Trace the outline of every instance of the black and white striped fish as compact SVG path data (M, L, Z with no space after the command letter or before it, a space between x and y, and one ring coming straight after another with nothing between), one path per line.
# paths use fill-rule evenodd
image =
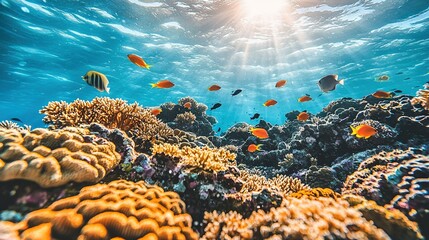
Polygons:
M88 71L82 78L89 85L94 87L101 92L105 91L104 90L108 93L109 93L110 89L108 86L109 82L107 78L104 74L94 71Z

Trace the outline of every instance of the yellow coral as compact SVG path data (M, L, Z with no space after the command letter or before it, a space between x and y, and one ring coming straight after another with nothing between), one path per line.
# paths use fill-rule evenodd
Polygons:
M6 181L14 179L23 179L36 182L43 187L53 187L63 185L69 182L97 182L103 178L106 174L118 164L120 160L120 156L115 150L115 145L109 141L105 144L95 145L91 143L85 143L82 136L76 133L66 130L51 131L44 129L36 129L23 135L19 131L12 129L9 130L0 128L0 181Z
M172 136L173 130L163 123L151 113L149 109L145 109L136 103L130 104L121 99L112 99L104 97L102 98L94 98L91 102L87 101L77 100L69 104L63 101L59 102L49 102L47 106L40 110L40 113L45 114L43 122L52 124L57 128L62 128L66 126L79 126L82 124L89 124L93 122L99 123L109 128L117 128L122 130L133 137L141 137L145 139L151 139L156 136Z
M301 190L297 192L293 193L289 195L291 197L300 198L305 196L311 198L326 197L330 197L335 199L341 195L335 192L331 189L327 188L315 188L313 189L307 189Z
M236 166L236 162L235 159L236 155L223 148L211 148L207 147L197 148L199 147L194 148L186 146L179 148L179 146L166 143L162 144L155 144L152 150L154 155L159 154L163 154L170 157L174 158L178 158L181 164L188 168L197 168L202 169L208 171L223 171L228 169L228 167Z
M29 213L24 221L10 227L10 223L0 223L8 225L11 230L2 232L0 227L0 234L12 236L18 235L22 238L36 233L41 239L52 239L55 235L55 239L138 239L142 237L149 239L198 239L198 234L191 229L192 219L185 211L185 206L176 193L172 192L164 192L161 188L147 184L141 181L136 183L123 180L118 180L107 184L99 184L83 188L78 195L56 201L46 209L42 209Z
M347 202L341 199L323 198L313 199L315 200L304 198L300 199L294 198L289 198L285 199L283 207L273 208L268 212L260 210L251 214L249 218L245 219L239 214L235 212L225 213L206 213L204 219L208 223L205 229L205 234L201 239L252 239L257 236L262 239L367 239L390 239L383 230L377 228L369 221L362 217L360 212L349 207Z

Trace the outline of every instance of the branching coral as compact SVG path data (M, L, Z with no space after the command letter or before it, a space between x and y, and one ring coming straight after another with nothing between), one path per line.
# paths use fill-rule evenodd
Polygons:
M17 130L0 128L0 181L6 181L14 179L24 179L36 182L43 187L53 187L63 185L69 182L97 182L102 179L105 175L117 165L121 159L119 154L115 150L115 146L113 143L106 141L100 144L85 143L83 137L78 133L86 130L72 128L54 131L50 131L43 129L36 129L23 135Z
M89 124L94 122L102 124L109 128L118 128L124 131L133 138L138 136L147 139L151 139L156 136L167 136L172 135L172 130L153 115L149 110L142 107L137 103L129 104L125 101L121 99L112 99L105 97L101 98L94 98L90 103L89 101L77 100L69 104L63 101L59 102L51 102L39 112L46 115L43 120L45 123L52 124L57 128L62 128L68 126L78 126L82 124Z
M107 239L119 238L124 239L156 239L198 239L198 235L191 229L192 219L185 211L185 205L175 192L164 192L160 187L148 185L142 181L135 183L119 179L108 184L99 184L83 188L78 195L56 201L47 208L35 211L29 214L24 221L12 226L8 223L2 223L9 226L9 231L0 231L0 237L17 235L26 240L30 236L34 239Z
M193 124L196 119L196 117L193 113L189 112L185 112L185 113L177 115L174 121L181 125L189 125Z
M307 189L301 190L295 193L293 193L289 195L290 197L301 198L305 196L309 198L329 197L336 199L337 198L341 195L328 188L315 188L313 189Z
M429 84L425 84L424 87L426 89L422 89L417 92L417 96L412 99L411 102L414 106L416 104L420 104L425 108L423 109L429 110Z
M165 143L166 144L155 144L153 147L153 154L163 154L171 157L180 159L180 163L186 168L195 168L202 169L206 171L214 171L214 172L227 170L229 166L230 167L236 166L235 157L236 155L222 148L211 148L207 147L197 148L186 147L180 148L176 145L169 144Z
M300 199L294 198L286 198L282 207L274 208L267 212L260 210L251 214L249 218L244 219L241 214L234 212L220 214L216 212L210 213L206 213L205 218L206 225L205 234L201 239L390 239L383 230L377 228L369 221L362 217L361 213L356 210L349 207L347 202L341 199L323 198L312 200L305 198Z

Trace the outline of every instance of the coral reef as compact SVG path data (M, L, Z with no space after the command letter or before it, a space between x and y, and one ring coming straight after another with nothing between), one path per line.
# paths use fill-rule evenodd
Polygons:
M388 235L382 230L376 227L369 221L362 217L360 212L349 207L347 202L340 199L322 198L315 200L304 198L299 199L295 198L289 198L285 199L282 207L274 208L267 212L260 210L245 218L237 212L221 213L216 212L206 213L205 218L206 225L204 234L201 239L231 239L235 238L244 239L389 239Z
M414 105L419 104L423 106L425 110L428 110L429 112L429 85L428 83L424 85L424 89L422 89L417 92L417 96L412 99L411 102Z
M178 105L171 102L165 103L160 106L162 110L161 114L158 115L158 118L165 122L169 126L172 128L194 133L199 136L214 136L213 125L218 122L215 118L206 114L207 106L201 103L199 103L191 97L185 97L178 100ZM191 106L188 108L184 107L185 103Z
M389 152L383 152L377 155L371 157L361 163L357 171L348 177L344 184L343 194L354 194L362 196L369 200L373 200L380 205L385 205L389 208L397 208L413 221L417 222L421 228L423 235L428 236L427 224L429 221L429 195L428 197L429 160L428 156L419 154L422 150L410 149L406 151L396 150Z
M99 184L83 188L78 195L60 200L55 202L47 208L38 210L31 213L21 222L13 225L7 222L2 222L0 228L0 238L11 237L10 239L28 239L31 235L33 239L111 239L115 238L128 239L136 239L142 237L149 239L198 239L198 235L191 229L192 219L185 211L185 205L176 193L170 192L164 192L161 188L141 182L134 183L122 180L118 180L105 184Z
M120 162L120 156L115 150L115 145L107 141L98 144L92 143L86 143L80 132L86 129L74 129L70 128L62 130L52 131L41 129L36 129L23 135L18 130L0 128L0 181L6 181L16 179L23 179L35 182L43 187L53 187L63 185L69 182L90 182L94 183L100 180Z
M72 126L77 127L83 124L90 124L94 122L101 124L108 128L117 128L125 132L134 139L141 138L144 140L149 140L158 136L165 137L173 134L173 130L154 116L149 110L142 107L137 103L129 104L125 101L121 99L112 99L105 97L102 98L98 97L89 102L89 101L76 100L69 104L63 101L57 102L49 102L47 106L43 107L39 112L46 115L43 119L44 122L50 124L55 128L62 128L68 126Z

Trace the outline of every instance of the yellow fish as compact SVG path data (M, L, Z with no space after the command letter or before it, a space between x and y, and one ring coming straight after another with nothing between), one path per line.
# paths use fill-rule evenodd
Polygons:
M82 78L87 84L94 87L101 92L105 91L104 90L108 93L110 92L110 88L108 86L109 82L106 76L103 74L99 72L93 71L88 71Z
M356 127L350 126L352 130L352 135L356 135L357 138L363 138L367 139L372 136L376 134L377 133L376 129L370 126L365 124L362 124Z

